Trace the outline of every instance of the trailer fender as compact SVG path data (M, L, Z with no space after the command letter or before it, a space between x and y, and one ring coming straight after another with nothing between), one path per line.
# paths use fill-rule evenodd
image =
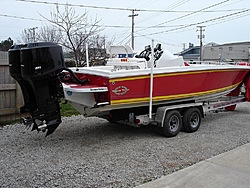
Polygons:
M155 121L159 127L163 127L164 123L165 117L168 111L173 110L178 110L181 114L181 116L183 112L188 108L192 107L196 107L200 110L202 118L203 116L204 118L204 112L202 106L204 104L200 103L190 103L186 104L183 104L168 106L159 107L156 112L155 117Z

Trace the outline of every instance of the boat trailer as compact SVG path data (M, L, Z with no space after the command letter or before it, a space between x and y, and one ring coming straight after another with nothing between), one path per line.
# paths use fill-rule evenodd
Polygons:
M70 79L73 79L76 83L80 83L84 84L90 80L79 80L70 69L66 68L64 62L62 47L53 43L44 42L42 43L31 43L23 45L13 45L9 51L9 67L11 76L19 83L23 94L24 104L20 109L20 113L30 113L31 117L26 118L22 118L22 122L28 126L33 125L32 130L42 131L46 131L46 136L52 134L61 122L61 117L59 103L64 97L62 82L67 82L68 75L71 74ZM134 113L135 109L129 109L111 110L109 116L103 117L112 122L119 122L138 127L144 125L153 124L162 128L162 134L168 137L176 136L180 131L182 129L187 132L193 132L197 131L201 123L201 119L209 112L218 110L224 108L227 110L234 110L236 105L241 102L250 101L250 74L247 78L242 86L244 91L240 93L240 88L232 92L232 96L227 96L205 101L193 101L193 100L156 106L150 108L155 108L154 113L144 109L148 109L149 105L142 109L138 108L137 110L142 110L146 113ZM124 118L118 118L115 116L120 116Z

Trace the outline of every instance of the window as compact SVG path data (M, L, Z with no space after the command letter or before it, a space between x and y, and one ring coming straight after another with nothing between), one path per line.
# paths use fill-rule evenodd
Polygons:
M229 47L229 51L232 51L233 49L233 47Z

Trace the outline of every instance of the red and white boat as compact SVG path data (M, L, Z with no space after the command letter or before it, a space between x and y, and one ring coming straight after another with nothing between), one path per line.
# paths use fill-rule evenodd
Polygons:
M129 58L132 54L132 49L128 46L111 46L109 53L114 56L113 47L117 57L110 59L105 67L94 67L72 68L77 77L82 80L88 79L89 81L84 85L72 83L63 83L64 93L66 99L81 113L87 116L99 116L110 110L145 106L149 106L150 94L150 77L151 73L150 60L148 61L144 58ZM192 101L199 102L229 94L242 85L244 79L248 74L250 70L250 66L226 65L228 64L220 65L205 64L193 65L186 65L181 57L175 57L171 55L166 51L161 51L162 55L155 63L153 70L153 93L152 97L153 105L158 105L183 101Z
M65 98L70 104L86 117L91 116L96 116L105 118L111 121L118 121L123 120L128 121L136 121L136 116L148 114L150 120L160 107L184 104L192 104L203 103L224 96L238 96L244 92L244 100L250 101L250 68L249 63L242 65L234 65L219 63L215 63L189 64L183 61L182 57L174 56L157 44L153 51L149 45L138 55L134 56L133 50L128 45L120 46L111 46L107 48L110 58L105 66L73 68L69 69L65 67L63 62L61 48L55 44L49 43L32 43L25 46L15 47L9 51L10 57L10 67L12 75L20 84L24 94L25 104L21 111L31 113L32 117L24 122L36 124L34 129L48 129L47 135L52 133L61 122L57 101L61 98ZM15 74L15 65L20 68ZM16 61L18 52L20 59ZM41 97L44 90L46 96ZM41 103L39 98L43 98ZM53 101L51 104L47 101ZM54 114L59 113L59 116Z

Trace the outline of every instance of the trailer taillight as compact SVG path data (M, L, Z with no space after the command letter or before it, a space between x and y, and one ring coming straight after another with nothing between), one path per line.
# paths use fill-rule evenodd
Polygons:
M135 119L134 123L136 124L140 124L140 119Z

